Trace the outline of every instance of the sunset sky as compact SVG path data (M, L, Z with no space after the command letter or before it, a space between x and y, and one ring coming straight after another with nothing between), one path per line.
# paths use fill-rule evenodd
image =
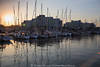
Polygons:
M71 8L72 12L72 19L77 20L82 19L80 20L84 20L86 18L89 22L94 21L96 20L94 19L99 19L100 17L100 0L37 0L37 13L39 14L37 14L38 16L41 12L41 3L43 3L43 14L47 15L46 14L46 9L49 8L49 12L50 16L56 17L57 13L57 9L59 9L60 13L59 17L61 17L62 8L64 11L67 7L68 9L68 15ZM8 14L9 16L7 17L11 17L7 19L10 21L11 21L13 22L9 24L14 24L13 21L12 17L14 13L13 12L13 7L15 7L16 15L17 18L17 13L18 9L17 11L18 7L17 9L18 0L0 0L0 18L2 19L2 23L5 24L7 24L7 21L5 21L5 16L6 18ZM21 14L23 19L21 20L24 20L26 16L26 2L27 0L19 0L21 1L20 8L20 17L21 19ZM35 0L28 0L29 3L29 19L33 18L32 17L32 15L34 8L34 4Z

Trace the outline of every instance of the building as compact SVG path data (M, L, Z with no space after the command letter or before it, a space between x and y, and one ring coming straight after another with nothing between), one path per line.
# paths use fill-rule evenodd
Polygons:
M64 25L64 29L67 30L75 30L73 31L85 30L83 31L94 29L92 28L96 28L96 25L92 23L85 23L81 22L81 20L76 21L72 20L71 22L66 22Z
M40 15L38 16L37 17L37 18L31 20L27 20L22 23L22 26L24 30L37 31L43 31L47 30L52 31L61 31L62 25L62 21L59 19L55 18L55 19L52 17L45 17L45 15Z

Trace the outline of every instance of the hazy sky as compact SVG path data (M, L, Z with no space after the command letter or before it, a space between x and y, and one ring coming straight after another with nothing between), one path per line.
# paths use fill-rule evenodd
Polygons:
M67 6L68 10L68 14L70 9L72 10L72 19L80 19L84 20L82 19L86 18L90 21L91 20L93 20L100 17L100 0L38 0L37 5L37 11L38 9L37 13L40 14L41 12L41 3L43 3L43 14L47 15L46 14L46 8L49 8L50 17L51 16L55 17L57 14L57 9L61 10L60 11L60 13L59 17L61 16L62 8L64 11ZM17 15L17 4L18 0L0 0L0 16L2 17L6 15L7 14L12 14L13 16L13 6L15 6L16 12L16 17ZM21 2L20 10L20 14L22 14L23 18L25 18L26 12L26 2L27 0L21 0L20 0ZM27 1L29 1L29 19L33 18L32 17L32 15L34 8L34 4L35 0L29 0Z

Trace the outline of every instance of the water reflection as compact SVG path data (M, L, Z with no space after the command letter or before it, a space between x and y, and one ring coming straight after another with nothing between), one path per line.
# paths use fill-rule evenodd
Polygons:
M87 37L64 38L60 38L54 39L56 38L50 39L36 40L32 40L20 41L22 40L11 41L12 43L8 44L10 45L4 44L0 45L0 67L36 67L36 65L70 65L68 64L72 65L75 65L76 67L81 65L82 64L83 64L91 57L95 55L96 55L97 52L100 51L99 48L100 50L100 45L98 44L100 44L99 40L100 42L100 37L98 34L97 36Z
M7 48L5 47L11 44L11 42L9 41L7 42L0 42L0 51L3 51L3 49Z

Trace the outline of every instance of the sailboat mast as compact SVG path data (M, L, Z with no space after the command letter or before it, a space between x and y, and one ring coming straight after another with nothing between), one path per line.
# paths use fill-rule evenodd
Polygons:
M63 23L63 12L64 12L62 8L62 10L61 17Z
M23 21L22 12L21 14L21 23Z
M26 3L26 20L28 20L28 0Z
M20 4L20 0L18 2L18 26L19 24L19 16Z
M14 25L16 25L16 22L15 13L16 15L15 11L15 7L13 5L13 9L14 19Z
M67 23L67 7L65 11L65 17Z
M71 15L71 9L70 12L69 17L71 23L72 18Z
M48 7L47 10L47 16L48 18L49 9Z
M37 11L37 0L35 2L35 17L36 19Z
M56 18L60 17L59 16L59 10L57 10L57 14Z
M43 4L41 2L41 16L43 13Z

